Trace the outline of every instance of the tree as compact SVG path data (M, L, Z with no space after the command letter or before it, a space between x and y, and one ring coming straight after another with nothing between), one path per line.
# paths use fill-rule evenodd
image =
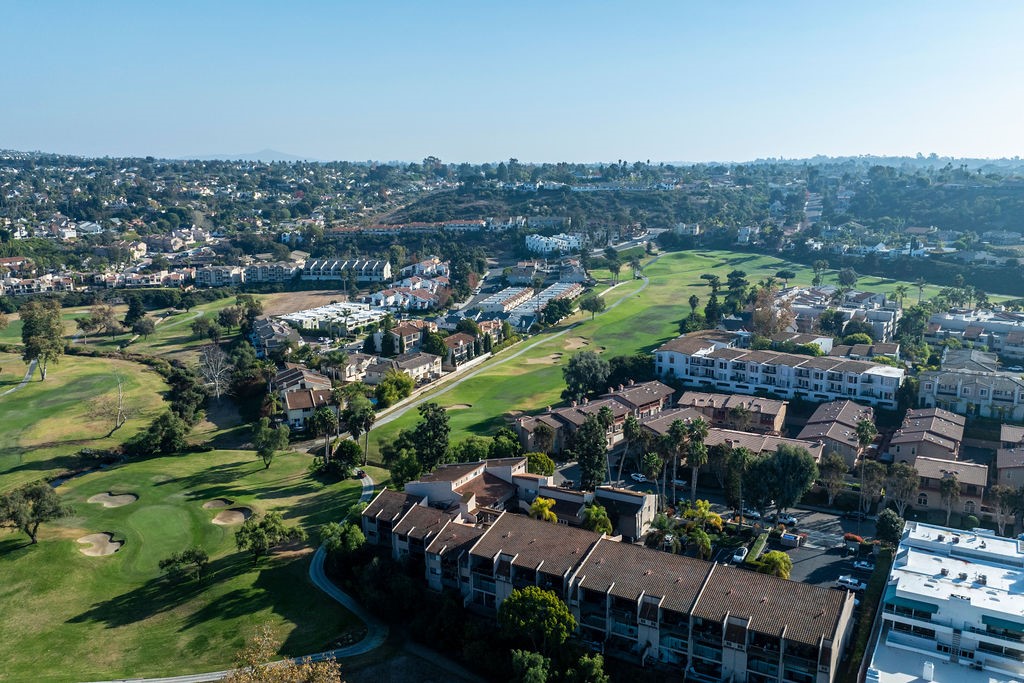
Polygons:
M682 549L681 534L681 526L677 521L663 513L657 513L652 521L644 541L647 547L665 550L677 555Z
M759 572L787 579L790 577L793 565L792 560L784 551L772 550L763 554L759 559L760 567Z
M989 494L990 499L993 504L994 516L999 535L1004 536L1006 524L1013 519L1014 512L1022 507L1021 491L1005 485L996 485L991 488Z
M747 471L754 459L753 454L743 446L737 448L727 449L725 459L727 471L724 489L727 504L734 509L739 509L743 507L744 484Z
M148 339L148 336L154 332L156 327L155 322L151 317L143 316L134 322L132 326L132 333L138 336L142 336L144 339Z
M867 514L872 504L882 491L885 483L887 472L885 466L874 460L867 460L861 457L861 481L860 502L861 510Z
M498 624L510 637L528 639L536 650L539 642L541 652L547 652L562 645L576 628L576 621L566 605L554 592L535 586L528 586L521 589L514 589L511 593L501 604L498 611Z
M278 659L279 644L268 626L264 625L259 627L243 648L235 655L235 668L223 679L225 683L337 683L341 676L340 666L332 656L315 663L309 657L298 660L285 660L269 664L270 660Z
M253 515L243 523L242 527L235 533L237 550L250 552L255 562L275 548L289 541L296 540L305 540L307 534L299 527L295 526L289 527L285 525L280 512L272 511L262 516L258 514Z
M57 363L65 351L63 321L59 302L53 298L41 301L31 301L22 305L19 310L19 316L22 322L23 359L28 362L37 361L40 371L41 381L45 381L49 363Z
M700 298L696 294L692 294L688 299L688 303L691 310L690 318L694 317L696 314L696 310L700 302Z
M765 458L769 465L769 484L778 514L780 514L797 503L803 495L813 484L818 477L818 467L812 455L805 449L787 444L778 447L775 453Z
M601 654L588 655L584 654L580 658L575 668L570 668L566 673L566 679L567 683L611 683L611 679L604 671L604 660Z
M113 307L108 304L97 304L90 309L90 316L96 329L110 335L112 338L122 331L122 326Z
M551 426L540 421L533 429L532 434L534 445L539 451L546 454L551 452L554 444L554 431Z
M289 428L284 423L275 428L271 426L269 418L263 416L254 428L252 438L254 447L268 470L277 451L287 448L289 441Z
M566 389L562 393L563 398L578 401L587 396L602 390L607 386L607 379L610 373L610 364L596 353L591 351L579 351L572 356L567 364L562 370L566 385Z
M135 407L126 404L123 377L116 371L112 374L116 385L116 397L103 395L94 398L89 401L90 407L90 415L99 420L104 420L112 416L114 421L106 437L110 437L115 432L122 427L129 418L134 415L136 411Z
M336 445L332 456L332 460L339 468L339 472L347 476L351 469L360 462L363 452L357 441L343 439Z
M607 451L607 437L606 430L596 415L589 414L574 435L574 450L580 472L580 487L585 490L593 490L605 480L606 473L605 466Z
M447 412L435 402L421 404L417 409L421 419L413 430L413 438L415 445L415 452L423 470L427 472L433 471L438 465L449 462L449 437L450 433L449 418Z
M31 543L36 545L39 525L73 514L71 508L63 504L59 495L48 483L40 481L25 486L0 496L0 525L13 527L22 531L30 538Z
M421 344L421 348L423 352L432 354L440 357L443 359L448 356L448 348L445 342L445 337L439 333L435 332L427 332L423 337Z
M345 424L353 440L358 440L360 434L364 435L364 466L368 447L368 439L369 433L376 419L376 415L373 405L367 397L361 393L356 393L349 398L345 407L341 413L341 419Z
M946 511L946 526L949 526L951 513L954 507L960 498L961 492L961 487L955 472L948 472L940 481L940 496Z
M688 532L688 542L696 547L702 559L707 559L711 556L712 545L710 537L705 531L699 528L694 528Z
M489 455L491 442L492 440L477 436L472 435L452 445L450 451L450 460L457 463L478 462L487 459Z
M210 392L217 400L230 391L232 375L235 369L231 363L227 354L216 343L202 347L200 354L198 371L203 380L205 386L209 388Z
M789 280L795 278L797 275L795 271L788 269L784 269L776 272L775 277L784 280L784 287L788 288L788 284Z
M845 320L842 312L831 308L825 310L819 317L817 323L818 329L823 333L834 337L841 335L845 324Z
M168 575L173 580L180 581L185 579L194 580L199 580L209 561L208 553L203 549L197 546L193 546L183 551L177 552L162 560L158 564L159 569Z
M334 522L330 522L321 527L320 534L321 541L328 553L341 558L347 558L363 547L366 541L365 537L358 523L348 522L341 524Z
M589 294L581 299L579 305L581 309L592 313L592 320L596 315L596 313L601 312L606 309L606 303L603 297L601 297L595 294Z
M546 453L538 452L529 452L525 454L528 464L528 472L534 474L545 476L552 476L556 468L555 463Z
M856 434L860 448L864 449L872 443L877 435L877 429L872 421L865 419L861 419L856 426Z
M243 310L239 307L235 306L228 306L218 312L217 322L223 327L229 330L239 326L244 316Z
M377 398L379 407L386 408L409 396L415 387L415 382L408 374L394 369L389 369L375 389L375 397Z
M547 683L551 663L549 659L538 653L525 650L512 650L512 666L513 674L512 683Z
M770 338L779 333L787 330L794 321L796 317L789 299L776 300L777 287L763 287L757 290L753 306L752 321L753 332L762 336Z
M859 276L853 268L844 268L839 272L838 281L841 286L851 288L855 286L859 278Z
M819 469L820 478L827 495L828 505L832 506L836 497L845 487L848 468L845 459L837 452L831 451L822 459Z
M708 458L707 448L705 441L709 431L709 424L701 418L695 418L686 425L686 454L687 464L691 470L691 502L696 501L696 495L697 481L700 468L707 464Z
M141 299L137 296L132 296L127 299L129 307L124 319L124 325L130 327L145 316L145 307Z
M876 523L876 536L880 541L893 545L898 544L901 538L905 522L903 518L897 514L894 510L886 509L879 514Z
M613 526L605 507L595 503L590 503L585 506L583 517L583 527L591 531L612 535L613 530Z
M640 443L644 433L641 425L638 419L631 413L626 416L623 425L623 430L624 446L623 451L620 456L616 482L621 481L623 466L635 447Z
M164 455L183 451L188 445L186 439L189 429L188 425L175 413L169 410L160 414L150 425L145 432L139 433L126 444L126 451L138 455L159 453Z
M553 508L556 502L554 499L538 496L532 503L530 507L530 516L539 520L552 523L557 523L558 519L552 508Z
M917 470L909 464L900 462L889 465L885 486L886 498L895 505L898 516L904 519L907 507L916 499L918 492L920 479Z

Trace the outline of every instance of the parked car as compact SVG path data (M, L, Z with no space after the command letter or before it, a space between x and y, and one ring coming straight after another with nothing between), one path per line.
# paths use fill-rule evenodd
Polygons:
M365 472L361 469L357 469L356 472L356 477L360 479L362 479L366 477L367 476Z
M748 548L744 546L737 549L734 553L732 559L733 562L738 564L743 562L746 558L748 554Z
M647 481L645 474L633 472L630 476L632 480L639 483L643 483Z
M761 514L757 511L753 509L749 508L742 508L739 513L744 517L751 519L757 520L761 518Z
M678 479L674 479L671 483L674 488L689 488L689 482L682 480Z
M843 513L842 517L846 519L859 520L863 520L867 518L867 516L864 512L858 511L848 511Z
M843 575L838 578L835 583L836 587L845 588L854 592L862 592L866 590L867 584L849 575Z
M784 514L772 516L776 523L783 524L787 526L796 526L798 522L797 518L791 514L783 513Z
M868 572L869 573L874 571L875 567L874 563L868 560L856 560L853 564L854 569L858 571Z

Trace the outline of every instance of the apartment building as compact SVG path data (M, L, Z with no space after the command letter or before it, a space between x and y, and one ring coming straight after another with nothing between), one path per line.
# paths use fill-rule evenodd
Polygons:
M809 452L816 461L820 461L824 451L823 444L819 441L812 441L790 438L769 434L747 432L711 427L704 442L709 448L723 444L733 448L745 448L755 456L775 453L781 445L786 445L801 448ZM642 427L646 432L659 437L669 436L672 423L682 418L667 411L664 415L643 422ZM680 460L680 467L685 463Z
M389 282L392 278L392 271L390 263L386 260L352 259L316 259L306 263L301 276L304 280L324 281L329 280L348 280L351 276L356 283L365 284Z
M1009 311L997 306L990 310L964 311L952 311L934 314L930 317L925 337L926 341L937 343L951 338L986 346L989 350L1009 358L1024 359L1024 313Z
M988 466L974 463L918 456L912 463L920 478L918 493L915 509L945 512L947 505L951 505L951 511L971 515L981 514L984 495L988 487L989 470ZM954 477L959 485L959 498L950 502L942 496L942 481Z
M852 629L853 596L849 593L785 580L613 540L599 534L562 525L554 525L505 512L474 539L468 530L454 533L450 542L432 541L426 556L428 580L433 588L456 584L466 603L477 610L492 615L513 589L536 585L554 592L568 604L577 622L580 637L613 656L705 683L739 679L759 683L790 681L794 683L832 683ZM437 538L463 526L453 522Z
M546 255L565 253L575 250L579 250L583 244L583 236L578 234L571 234L561 233L549 237L537 234L530 234L525 237L525 244L527 249L532 252Z
M508 287L486 298L474 306L484 313L507 313L532 297L532 289L524 287Z
M924 409L912 409L907 412L901 427L894 434L890 441L889 451L893 456L895 462L913 462L917 456L922 456L950 460L958 459L966 421L963 417L938 408L926 408Z
M366 367L363 382L374 386L382 381L389 371L393 370L407 374L418 384L429 381L441 376L442 368L442 359L438 356L422 352L401 353L393 358L382 358Z
M836 452L842 456L849 468L855 467L860 457L862 450L856 430L859 423L864 420L874 423L874 412L872 408L847 400L824 403L816 409L798 435L799 439L819 442L823 444L825 453Z
M770 433L781 433L785 422L788 402L749 396L686 391L676 403L678 407L690 407L699 412L712 426L734 430Z
M868 362L826 357L815 357L772 351L755 351L733 348L720 340L698 335L684 335L655 349L655 371L660 378L681 383L685 386L710 387L732 393L751 394L762 391L780 398L799 398L814 402L849 399L892 410L897 407L897 392L905 377L905 369Z
M286 261L288 262L256 263L245 266L244 271L243 281L249 283L283 283L293 281L302 270L302 262Z
M1024 380L1019 374L1001 373L963 369L943 369L922 372L919 377L918 404L922 407L937 407L960 415L971 416L976 415L1000 420L1020 422L1024 421Z
M1024 485L1024 427L1002 424L1000 438L1001 446L997 451L996 459L997 483L1016 489Z
M787 302L795 315L795 326L799 332L811 333L816 327L819 319L826 310L836 310L842 315L844 327L852 321L864 323L870 327L872 340L886 343L893 339L902 311L896 302L887 298L884 293L864 292L854 290L843 292L834 286L820 286L818 287L792 287L781 291L776 299L778 303Z
M196 269L195 280L196 286L205 287L235 286L245 283L246 269L238 266L206 266Z
M1024 596L1018 588L1024 581L1024 551L1016 540L908 521L897 551L882 603L882 626L865 679L872 683L903 683L919 680L941 683L981 683L1018 680L1024 675Z

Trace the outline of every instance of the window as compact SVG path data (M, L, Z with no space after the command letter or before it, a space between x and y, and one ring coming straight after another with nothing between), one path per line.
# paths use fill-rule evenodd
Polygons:
M927 494L923 493L919 493L917 504L920 506L928 506L928 501Z
M964 503L964 510L965 514L969 514L973 515L975 512L975 503L973 500L969 500Z

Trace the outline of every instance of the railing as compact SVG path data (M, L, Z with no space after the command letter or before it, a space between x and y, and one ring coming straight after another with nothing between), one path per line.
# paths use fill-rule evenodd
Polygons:
M484 590L493 593L496 591L496 582L491 578L485 577L478 574L473 574L473 586L475 589Z
M613 619L611 622L611 627L610 631L614 634L631 638L636 638L638 633L638 627L620 622Z
M692 649L693 655L716 662L720 662L722 658L722 650L695 643Z
M677 651L686 652L688 648L688 640L669 635L662 635L660 639L660 645Z
M990 631L972 626L965 626L964 630L973 633L984 635L989 637L1014 643L1020 645L1024 645L1024 637L1014 637Z
M756 659L748 659L747 666L748 670L776 678L778 677L779 668L777 664L773 664Z

